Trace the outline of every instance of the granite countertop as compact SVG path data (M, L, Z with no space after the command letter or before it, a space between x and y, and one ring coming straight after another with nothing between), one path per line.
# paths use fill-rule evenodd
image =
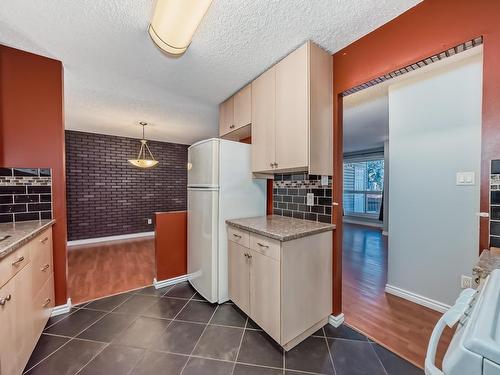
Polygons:
M495 269L500 268L500 254L496 253L493 253L488 250L484 250L481 254L478 262L473 268L473 274L481 279L485 278Z
M29 221L14 223L0 223L0 240L6 236L11 236L0 242L0 259L1 259L18 249L40 233L54 224L55 220L39 220L35 221Z
M225 220L227 224L237 228L245 230L281 241L287 241L327 231L331 231L335 229L335 225L306 220L292 218L275 215L271 215L267 216L257 217L252 218Z

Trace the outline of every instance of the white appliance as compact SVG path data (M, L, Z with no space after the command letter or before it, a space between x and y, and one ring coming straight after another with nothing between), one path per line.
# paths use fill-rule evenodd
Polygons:
M191 284L204 298L213 303L222 303L228 300L228 277L226 219L262 216L266 214L266 180L253 179L251 169L251 146L243 143L217 139L208 139L194 144L188 148L188 279Z
M500 270L494 270L479 291L467 289L462 292L454 305L441 318L436 325L430 339L425 364L425 375L500 375ZM435 366L435 359L437 347L440 337L446 325L452 327L458 323L456 331L444 357L442 371Z

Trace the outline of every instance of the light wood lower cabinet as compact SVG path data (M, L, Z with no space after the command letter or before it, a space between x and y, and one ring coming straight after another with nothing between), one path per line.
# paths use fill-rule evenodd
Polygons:
M332 296L332 232L325 232L289 241L282 242L263 236L238 230L238 234L242 236L249 235L249 248L233 241L231 236L228 237L229 275L229 298L276 341L288 351L326 323L331 312ZM231 226L228 230L233 234Z
M50 228L4 259L0 260L0 267L4 270L9 270L10 278L1 280L0 288L0 375L16 375L21 374L54 307L54 281L52 269L52 230ZM25 258L19 261L21 257Z

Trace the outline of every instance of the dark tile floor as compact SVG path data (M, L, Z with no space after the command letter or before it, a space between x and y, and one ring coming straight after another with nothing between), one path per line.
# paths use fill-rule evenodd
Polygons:
M50 319L25 369L26 374L128 374L211 375L297 375L301 374L372 375L423 375L422 371L380 346L345 325L338 328L327 325L293 349L286 353L253 322L232 304L214 305L207 302L185 282L174 286L158 290L151 287L98 300L75 307L67 314Z

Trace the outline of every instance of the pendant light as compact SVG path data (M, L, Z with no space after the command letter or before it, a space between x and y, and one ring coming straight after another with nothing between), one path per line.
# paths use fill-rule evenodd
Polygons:
M163 51L171 55L178 56L184 53L190 44L194 34L201 21L211 4L212 0L157 0L154 12L149 28L149 34L156 45Z
M149 148L147 144L147 140L145 138L145 127L147 124L147 122L142 122L142 121L138 123L142 126L142 138L140 141L141 145L137 159L129 159L128 162L137 167L142 168L149 168L154 166L159 163L154 157ZM149 153L149 158L147 157Z

